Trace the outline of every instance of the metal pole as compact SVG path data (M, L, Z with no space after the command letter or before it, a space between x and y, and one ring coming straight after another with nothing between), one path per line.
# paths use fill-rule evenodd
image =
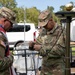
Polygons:
M25 28L26 16L26 11L24 7L24 45L25 43L25 34L26 26ZM25 66L26 70L25 68L26 71L26 75L27 75L27 62L26 53L26 49L24 49L25 57ZM26 46L26 45L25 44L25 46Z
M35 54L33 54L33 59L34 67L35 75L36 75L36 71L35 62Z
M70 27L71 17L69 16L67 17L66 18L66 24L67 22L66 31L66 40L67 38L66 42L66 46L65 57L66 63L65 67L66 67L65 71L65 75L70 75Z
M25 62L26 74L27 75L27 61L26 54L26 50L24 48L25 58Z
M26 9L24 7L24 44L25 42L25 33L26 29L25 25L26 21Z

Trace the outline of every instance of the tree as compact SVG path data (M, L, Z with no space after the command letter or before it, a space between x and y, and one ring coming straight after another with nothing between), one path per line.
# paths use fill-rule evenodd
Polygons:
M32 23L34 23L37 27L38 23L38 16L40 11L35 7L30 8L26 8L20 7L19 8L15 8L17 16L17 20L16 18L17 22L24 22L25 19L25 22Z
M54 9L54 7L50 6L49 6L46 8L51 11L52 13Z
M17 4L15 0L0 0L0 7L4 7L3 6L13 9L15 8Z
M17 19L16 19L18 23L20 22L24 22L24 8L22 7L18 7L20 8L16 8L14 9L16 13L17 17Z
M61 5L60 7L60 11L65 11L65 5Z
M66 11L65 5L61 5L60 7L60 11ZM74 7L74 2L68 2L71 3L73 4Z
M26 20L27 22L31 22L35 24L36 26L38 23L38 16L40 11L35 7L34 7L27 9L26 14Z
M71 1L70 3L72 3L74 7L74 3L74 2Z

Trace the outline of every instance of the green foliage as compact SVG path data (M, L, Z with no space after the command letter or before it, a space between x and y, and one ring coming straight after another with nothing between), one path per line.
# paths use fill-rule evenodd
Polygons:
M72 56L75 56L75 46L73 47L72 48Z
M15 13L16 12L17 17L16 21L19 22L24 22L24 20L27 22L34 23L37 27L38 23L38 17L40 10L39 10L35 7L30 8L26 8L24 11L24 7L17 7L17 5L16 0L0 0L0 7L6 6L7 7L12 9L12 11L13 9ZM59 23L60 23L60 19L58 17L57 18L53 12L54 11L54 7L52 6L47 6L47 9L51 11L53 13L53 17L56 22ZM60 8L59 12L60 11L65 11L65 5L61 5ZM74 2L70 2L73 3L74 6Z
M20 22L24 22L24 8L22 7L14 9L16 10L17 18L18 19L16 19L18 23Z
M65 5L61 5L60 7L60 11L65 11Z
M16 7L17 4L15 0L0 0L0 7L6 6L4 7L12 8L12 9Z
M36 26L38 23L38 19L39 11L40 10L36 9L36 7L32 7L32 8L27 9L26 16L27 17L26 21L29 22L33 22Z
M24 9L23 7L18 7L20 8L16 8L17 20L17 22L24 22L25 19L26 22L33 23L37 26L38 22L39 9L38 11L35 7L27 9L28 8Z
M54 7L50 6L49 6L46 8L52 12L54 11Z

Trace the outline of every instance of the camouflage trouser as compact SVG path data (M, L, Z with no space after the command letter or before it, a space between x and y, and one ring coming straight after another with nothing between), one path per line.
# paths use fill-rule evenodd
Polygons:
M55 70L53 71L55 72L50 72L40 73L40 75L65 75L65 73L60 71L59 69L59 71Z
M40 75L65 75L65 68L62 64L60 67L60 65L58 66L57 67L46 72L44 71L46 70L42 71L41 71Z

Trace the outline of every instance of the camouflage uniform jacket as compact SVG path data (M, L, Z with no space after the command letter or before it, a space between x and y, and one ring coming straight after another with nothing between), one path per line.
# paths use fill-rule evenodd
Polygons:
M0 75L11 75L10 72L10 68L8 68L12 65L13 61L13 57L10 55L6 57L5 54L6 47L8 43L8 41L6 37L6 34L5 33L0 31Z
M64 71L65 65L64 61L65 51L66 47L65 49L65 45L66 35L65 37L66 33L65 35L65 29L63 30L61 26L56 26L50 31L44 32L47 33L42 35L42 32L41 35L40 34L36 40L36 44L41 44L42 46L39 52L42 57L43 57L42 66L42 70L41 71L42 75L44 74L51 75L59 75L57 74L62 75L64 75Z

